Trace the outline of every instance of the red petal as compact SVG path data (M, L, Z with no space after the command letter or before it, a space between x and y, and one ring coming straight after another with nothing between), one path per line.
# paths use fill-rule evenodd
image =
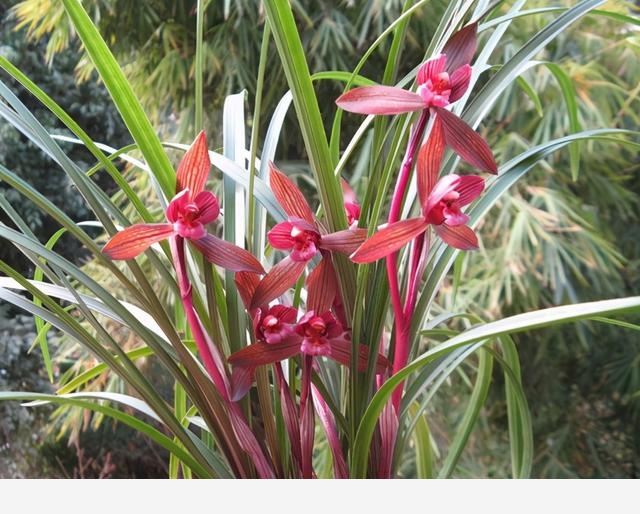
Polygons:
M289 216L293 217L300 218L315 226L315 220L308 203L302 193L290 179L283 173L271 162L269 162L270 172L270 186L278 202Z
M343 178L341 178L341 186L343 194L343 200L346 204L347 202L357 204L357 198L355 193L347 181Z
M199 210L199 214L198 221L204 225L212 222L218 217L220 210L218 199L214 194L208 191L202 191L197 194L193 200Z
M465 64L453 72L450 77L451 85L451 92L449 98L449 102L454 102L463 96L469 85L472 70L470 65Z
M237 272L234 278L235 283L244 305L248 309L251 303L251 300L260 281L259 275L251 272Z
M390 224L380 230L362 244L351 256L351 261L358 263L369 263L382 258L398 250L421 233L425 231L428 226L425 219L421 217L401 221Z
M254 368L237 366L233 368L230 381L231 392L230 396L232 401L236 402L243 398L248 392L253 384L255 371Z
M417 168L417 185L419 194L420 204L424 207L428 197L437 181L444 153L445 147L444 135L440 118L436 116L429 136L425 144L421 147L418 155Z
M210 234L208 234L203 238L191 241L200 251L208 261L231 271L247 271L261 274L265 272L259 261L250 253L246 250Z
M177 176L176 193L189 188L193 197L204 190L211 165L209 157L205 132L201 131L181 160L177 172Z
M268 310L268 314L275 316L279 321L290 324L295 324L297 319L298 314L298 310L292 307L283 305L274 305Z
M415 93L395 87L378 85L355 88L340 96L335 102L338 106L346 111L361 114L388 115L406 113L420 110L425 108L425 103L421 96Z
M466 64L470 64L476 50L477 42L477 23L475 22L466 26L452 35L452 36L444 46L443 51L447 56L447 62L446 71L451 73Z
M434 80L441 73L445 71L447 56L443 54L441 54L436 57L428 60L422 64L417 73L417 82L419 86L425 83L429 80Z
M258 342L250 345L234 353L228 357L228 362L234 366L249 367L255 367L282 361L292 357L300 353L300 338L292 338L277 344L270 344L263 342Z
M442 122L444 135L447 145L451 147L459 156L470 164L481 170L497 174L497 166L491 150L483 138L470 127L461 119L454 114L442 108L434 107Z
M482 177L474 175L466 175L460 177L459 183L456 187L456 191L461 195L456 202L461 206L467 205L477 198L484 189L485 182Z
M112 237L103 248L102 252L114 260L122 260L131 259L137 256L149 248L152 244L168 238L175 233L172 225L168 224L135 224L119 232Z
M350 365L352 345L351 341L340 339L331 340L331 353L330 357L342 364L346 366ZM369 355L369 348L361 343L358 347L359 354L358 357L358 371L363 372L367 370ZM377 355L376 370L376 374L383 374L388 371L391 365L387 358L379 354Z
M267 237L269 242L273 248L284 250L290 250L294 245L294 241L291 235L291 231L294 226L290 221L286 221L277 224L268 232Z
M323 313L330 310L337 292L337 285L335 273L330 257L327 257L322 259L309 275L306 282L307 290L308 294L307 299L307 310Z
M445 243L455 248L462 250L474 250L478 248L478 242L477 237L472 229L465 225L460 225L453 227L444 224L435 226L435 230Z
M191 194L189 190L185 189L176 194L170 201L165 214L167 218L171 223L175 223L179 218L181 213L183 213L186 206L191 200Z
M269 271L259 284L252 299L250 308L253 309L261 306L280 296L295 284L296 280L300 277L306 265L306 262L293 261L290 257L285 257Z
M366 239L367 233L366 229L357 228L340 231L321 236L320 248L326 250L339 252L349 254L353 253Z

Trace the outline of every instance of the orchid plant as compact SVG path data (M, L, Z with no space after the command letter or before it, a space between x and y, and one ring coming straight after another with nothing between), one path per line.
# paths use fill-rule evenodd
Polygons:
M331 139L327 140L309 70L289 3L265 0L264 49L273 37L290 88L275 113L258 161L257 136L246 152L243 94L230 96L225 104L223 153L210 151L203 131L190 146L166 144L186 151L175 170L110 51L78 1L62 0L71 21L120 111L144 160L93 142L54 101L4 58L0 64L55 113L117 182L141 222L132 224L117 203L96 187L2 83L0 114L55 159L71 178L95 214L97 224L108 236L104 245L6 169L0 167L0 177L43 208L121 282L130 297L128 303L54 252L53 245L36 241L4 201L1 205L19 229L0 226L0 236L14 243L38 266L38 276L31 282L1 262L0 297L34 313L44 334L52 325L85 345L103 363L63 383L55 396L23 392L0 392L0 398L67 404L101 412L139 429L170 452L170 476L290 478L393 478L409 452L414 453L416 477L436 477L427 408L431 397L463 360L478 356L477 379L469 406L444 459L439 476L451 476L487 395L494 361L504 369L514 476L528 477L532 460L531 421L520 378L518 355L511 333L571 321L640 310L640 298L623 298L554 308L487 323L473 315L442 311L436 304L437 293L456 257L480 248L478 223L505 190L551 152L581 140L629 136L609 129L577 133L533 149L498 165L489 145L476 128L503 90L532 63L533 56L556 35L599 3L585 0L550 22L543 38L534 37L478 91L477 78L491 68L486 62L513 19L527 15L518 1L499 17L482 2L453 2L442 19L423 63L395 86L393 72L385 73L383 85L357 75L366 57L353 74L329 73L321 77L347 81L345 92L338 98ZM276 166L275 147L286 111L293 102L317 194L308 199L293 179ZM150 176L167 220L160 222L140 200L111 161L119 156ZM137 357L155 355L176 381L171 405L135 365ZM85 392L83 388L108 368L128 385L131 394ZM368 184L360 202L354 191L363 188L341 176L359 147L365 156ZM111 336L100 317L124 325L140 342L133 351L124 351ZM417 2L380 36L395 35L389 70L393 70L405 24L424 2ZM423 337L439 325L466 319L466 329L428 348ZM343 152L339 151L343 111L367 116ZM166 301L157 295L142 265L149 265L170 291ZM195 87L197 98L202 98L202 33L199 29ZM318 455L325 450L331 456L329 468L318 465ZM479 32L493 33L478 56ZM210 183L223 184L220 198L207 189ZM252 125L259 128L261 88ZM203 7L198 3L197 26L202 29ZM34 299L29 300L10 289L25 289ZM46 336L38 338L47 360ZM266 51L257 78L264 75ZM378 224L388 204L386 223ZM404 88L415 78L415 91ZM64 308L54 298L70 302Z

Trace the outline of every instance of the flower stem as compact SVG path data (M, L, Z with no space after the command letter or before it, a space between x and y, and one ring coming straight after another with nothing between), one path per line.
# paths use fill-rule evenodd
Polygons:
M408 333L411 321L410 317L406 317L400 293L399 279L397 265L397 251L387 257L386 264L392 307L394 312L395 326L395 341L393 367L394 374L405 365L408 357L408 346L409 340ZM429 118L429 110L424 110L416 123L412 128L407 146L392 198L388 220L389 223L399 221L403 202L409 182L416 152L423 137ZM392 402L397 412L402 394L402 383L393 393ZM411 281L410 275L407 280Z

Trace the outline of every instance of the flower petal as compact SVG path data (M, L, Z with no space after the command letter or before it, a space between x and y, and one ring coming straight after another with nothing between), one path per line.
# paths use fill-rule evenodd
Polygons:
M230 381L230 396L232 401L237 402L245 396L251 388L254 379L255 369L250 367L243 367L237 366L232 369Z
M336 100L336 104L341 108L349 112L361 114L388 115L406 113L420 110L425 108L425 103L421 96L417 94L397 87L377 85L378 86L368 86L355 88L342 95Z
M436 107L434 109L441 119L446 143L463 159L470 164L484 171L497 174L497 166L491 150L483 138L461 119L454 114L442 108Z
M431 191L423 208L423 216L428 217L431 210L449 193L456 190L461 178L459 175L453 173L444 176L437 182Z
M191 241L200 251L209 262L220 266L228 270L237 272L242 271L247 271L260 274L264 273L264 269L258 260L250 253L246 250L210 234L208 234L203 238Z
M449 102L454 102L464 95L469 85L472 70L470 65L466 64L458 68L452 73L450 78L451 84L451 92L449 98Z
M235 274L234 280L244 305L248 310L251 303L251 300L260 281L259 277L256 273L248 272L239 272Z
M258 342L250 345L234 353L228 357L228 362L234 366L247 367L254 368L258 366L279 362L292 357L300 353L300 339L297 337L293 337L278 344L270 344L262 342Z
M281 322L291 324L295 324L297 319L298 314L298 310L292 306L278 305L280 304L272 306L267 313L274 316Z
M334 251L349 254L353 253L365 240L367 235L367 230L362 228L354 228L328 234L321 237L320 248L324 250Z
M208 152L205 132L201 131L183 157L179 164L177 172L177 176L176 193L188 188L194 196L203 191L207 180L211 165Z
M439 174L445 149L444 135L440 118L436 116L434 120L432 128L426 143L420 148L417 163L417 184L421 206L425 206L429 195L437 181Z
M441 54L436 57L428 60L421 65L417 74L417 84L421 85L425 83L429 80L434 81L441 72L445 71L447 57L445 54Z
M330 256L322 258L320 262L309 275L306 282L307 290L307 309L323 313L330 310L337 293L337 285L335 273Z
M197 194L193 200L199 210L199 216L198 221L204 225L212 222L216 220L220 211L219 203L217 197L212 193L208 191L202 191Z
M463 206L467 205L478 197L484 189L485 182L482 177L475 175L465 175L460 177L459 183L456 187L456 190L460 195L457 201L458 205Z
M148 249L150 245L165 239L175 234L172 224L135 224L119 232L112 237L103 248L102 252L114 260L121 260L132 259Z
M351 341L344 339L335 339L331 341L331 353L330 357L340 363L346 366L350 366L351 353L352 349L352 345ZM363 372L367 370L369 355L369 348L361 343L358 347L358 371ZM390 369L391 365L388 359L382 355L378 353L376 363L376 374L383 374Z
M447 55L447 62L446 71L450 74L462 66L470 63L475 53L477 45L477 21L464 27L460 30L452 35L443 48L442 52Z
M272 247L281 250L289 250L294 246L294 241L291 235L291 231L294 226L292 222L287 221L276 224L267 234L267 238Z
M478 248L478 241L476 235L472 229L465 225L460 225L453 227L443 224L441 225L435 226L435 230L445 243L455 248L462 250L474 250Z
M181 213L184 212L186 205L190 202L191 194L189 189L184 189L177 193L170 201L165 214L167 218L171 223L175 223L179 218Z
M269 182L275 197L278 202L289 216L302 219L315 226L315 220L309 204L302 193L294 183L271 162L269 162L270 172Z
M306 262L293 261L290 257L285 257L271 269L261 281L256 290L251 302L250 308L253 309L267 304L272 300L280 296L295 284L296 280L300 277L306 265Z
M390 224L381 229L363 243L351 256L352 261L358 263L369 263L385 257L401 248L418 235L426 230L428 226L425 219L421 217L404 220Z

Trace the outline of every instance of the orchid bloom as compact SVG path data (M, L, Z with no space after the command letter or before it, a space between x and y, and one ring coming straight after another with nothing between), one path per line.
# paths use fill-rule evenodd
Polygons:
M427 142L419 150L417 169L418 192L422 209L421 216L388 224L372 236L352 254L351 259L357 263L369 263L393 253L432 226L445 243L457 249L470 250L478 248L478 241L474 232L466 224L470 218L460 210L477 198L484 189L484 179L474 175L460 176L456 174L449 174L437 180L445 148L442 124L437 117Z
M317 315L313 310L306 312L293 327L293 331L278 342L269 343L266 339L261 340L242 349L229 356L228 361L235 367L250 368L279 362L300 355L314 357L323 356L328 357L346 366L350 365L352 343L350 339L350 332L344 329L331 312L325 312ZM358 370L366 371L369 351L367 347L359 344L358 361ZM390 365L383 355L378 355L376 369L377 373L384 373ZM288 333L290 327L284 328L285 323L282 319L282 328Z
M420 124L419 139L429 116L441 119L446 144L464 160L478 169L492 173L497 173L497 167L491 151L483 138L461 119L445 108L461 98L468 88L471 76L470 62L475 52L477 24L473 23L465 27L453 35L445 45L441 54L423 63L417 72L417 92L411 92L398 87L380 85L359 87L346 92L336 100L336 104L346 111L360 114L381 115L391 115L421 111L424 122Z
M320 311L328 310L336 291L333 269L328 253L334 251L350 254L363 242L366 236L366 230L354 227L329 234L317 221L308 203L301 192L287 176L270 163L270 185L276 198L288 216L288 220L277 224L268 233L267 237L272 247L291 252L270 270L257 287L249 309L258 307L281 295L288 289L293 286L310 260L320 253L322 260L310 275L307 284L310 296L318 294L317 288L323 288L323 294L327 300ZM326 283L320 283L321 276Z
M343 199L347 221L349 227L355 227L360 218L361 210L359 203L357 202L357 198L355 193L346 180L341 179L341 185L343 193Z
M177 237L190 240L209 262L219 265L231 271L248 271L256 273L264 273L263 268L256 258L247 251L208 233L204 227L218 218L220 211L218 199L213 193L204 190L211 165L208 152L205 133L201 131L180 162L177 172L176 194L169 204L165 214L169 223L143 224L136 224L126 228L113 236L101 251L114 260L131 259L136 257L155 243L173 237Z
M231 355L228 360L234 367L234 373L236 368L252 369L258 366L279 362L299 354L311 356L327 356L346 366L350 365L352 343L350 339L350 331L344 329L338 320L328 310L316 315L314 310L310 310L296 322L298 311L294 308L278 304L270 307L265 303L250 309L256 342ZM246 307L256 296L255 291L261 283L256 275L251 273L237 273L235 280L240 295ZM366 370L368 358L368 347L359 344L358 366L361 371ZM378 372L384 372L389 364L386 358L379 354L377 365ZM307 302L311 309L321 307L322 303L310 297Z

